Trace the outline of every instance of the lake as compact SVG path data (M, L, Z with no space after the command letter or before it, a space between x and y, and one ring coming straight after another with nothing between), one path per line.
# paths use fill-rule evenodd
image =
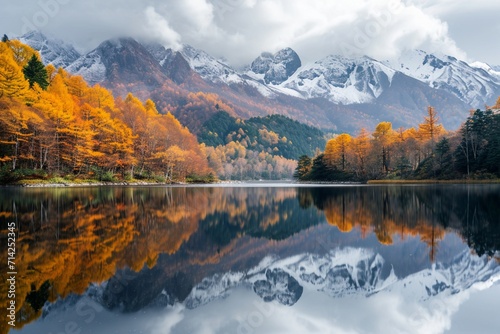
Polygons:
M500 295L500 185L357 185L230 184L217 186L44 188L0 188L1 264L2 283L9 278L7 264L8 224L14 222L16 227L15 282L16 325L14 330L3 315L0 333L106 334L119 333L421 333L499 333L500 327L497 317ZM8 306L10 285L1 283L0 290L3 314Z

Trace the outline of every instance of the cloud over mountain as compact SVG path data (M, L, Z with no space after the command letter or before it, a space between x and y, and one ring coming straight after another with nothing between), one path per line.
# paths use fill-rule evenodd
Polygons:
M85 51L91 50L104 40L115 37L130 36L143 39L147 37L177 50L181 44L191 44L216 56L224 56L235 66L247 64L263 51L275 52L285 47L291 47L299 53L305 62L332 54L338 54L346 56L365 55L380 59L396 57L404 50L422 49L432 52L438 51L461 58L466 56L450 36L448 24L439 17L444 15L442 11L425 5L425 1L381 0L357 0L346 2L315 0L306 2L299 0L177 0L162 1L156 0L141 2L128 0L99 2L95 0L80 2L72 0L27 0L21 5L12 3L4 6L9 15L0 19L0 29L7 33L19 36L29 30L39 29L64 40L74 41Z

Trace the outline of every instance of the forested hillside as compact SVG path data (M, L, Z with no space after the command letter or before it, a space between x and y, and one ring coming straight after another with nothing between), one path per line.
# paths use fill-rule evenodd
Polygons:
M220 110L204 123L198 136L199 140L207 145L207 150L211 164L221 177L229 179L234 178L290 178L295 164L292 160L296 160L303 154L313 155L325 145L324 133L318 129L300 123L282 115L271 115L264 117L256 117L245 120L230 116L227 112ZM248 162L242 160L238 161L239 158L245 158Z
M2 183L9 182L28 177L42 179L61 177L71 180L78 178L111 181L118 179L153 178L163 181L179 181L195 176L206 176L211 173L203 147L198 144L197 139L170 114L160 114L151 99L143 103L131 94L116 100L108 90L98 85L91 87L79 76L74 76L61 69L43 65L37 52L27 45L5 38L0 44L0 178Z
M324 133L316 128L305 125L281 115L272 115L264 117L256 117L245 120L234 118L224 111L219 111L208 120L204 124L198 137L201 142L214 147L227 144L232 141L238 142L247 148L259 151L265 151L274 155L280 155L286 158L297 160L299 156L306 154L310 155L314 154L317 149L323 148L325 144Z

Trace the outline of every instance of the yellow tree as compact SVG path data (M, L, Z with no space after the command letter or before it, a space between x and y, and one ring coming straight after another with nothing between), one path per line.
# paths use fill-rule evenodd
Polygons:
M90 123L90 129L94 135L92 139L93 152L92 163L113 172L119 169L123 169L127 166L133 165L135 162L133 155L133 143L134 137L130 128L124 123L120 119L114 118L106 111L101 108L95 108L87 105Z
M73 147L70 138L74 129L72 126L74 124L75 118L72 110L65 109L65 104L57 94L42 90L36 83L33 88L38 98L34 101L33 106L40 111L43 118L47 120L47 126L43 129L43 133L39 135L40 141L40 151L44 156L42 167L47 167L51 170L62 171L65 164L70 161Z
M42 121L35 112L18 101L5 99L0 99L0 162L6 163L10 162L13 170L17 168L19 160L33 161L34 157L30 148L29 142L33 136L33 131L30 124Z
M394 130L392 128L392 123L388 122L380 122L377 126L373 135L376 144L379 148L381 152L380 153L382 171L386 173L390 170L390 145L392 144L395 134Z
M355 172L357 176L366 177L366 165L371 146L370 139L370 135L366 129L362 128L358 136L353 139L352 146L355 158Z
M176 145L170 147L165 151L154 154L153 158L157 163L159 168L165 171L164 172L165 177L168 181L172 181L175 176L180 176L181 171L178 165L186 160L187 155L185 151L180 148Z
M324 154L327 162L329 164L332 166L339 166L342 171L346 170L348 160L348 156L351 150L352 138L349 134L343 133L329 140L326 145Z
M22 71L22 67L17 64L13 57L13 52L4 43L0 43L0 98L3 97L17 98L21 99L24 98L28 90L29 85L27 80L25 79Z
M439 119L436 112L434 108L429 106L427 111L427 115L424 119L423 123L419 124L418 134L420 140L421 150L424 154L425 157L433 154L434 147L438 137L442 136L446 132L442 125L438 123Z
M85 96L89 96L90 95L86 92L90 89L84 79L80 76L72 76L68 74L66 74L65 83L68 88L68 92L74 97L78 99L83 103L84 102L83 100Z
M423 140L427 141L430 140L433 144L437 138L445 132L444 127L440 124L438 124L439 118L434 108L429 105L427 112L427 116L425 116L423 123L419 124L419 132Z
M115 100L111 92L98 84L84 91L84 96L81 102L85 102L95 108L101 108L109 112L115 111Z
M94 145L94 138L96 134L92 129L91 111L92 107L85 103L83 106L76 108L75 112L76 118L74 126L77 131L75 132L73 156L73 171L80 174L92 164L96 164L104 155L100 152L93 151Z
M6 43L2 43L7 45L12 51L14 61L22 68L26 65L34 54L41 62L41 58L38 52L29 46L20 42L19 40L11 40Z

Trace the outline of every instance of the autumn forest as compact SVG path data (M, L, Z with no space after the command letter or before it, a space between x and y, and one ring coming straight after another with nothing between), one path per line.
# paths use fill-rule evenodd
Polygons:
M155 182L212 182L216 180L288 179L295 178L302 181L365 181L373 179L491 179L500 177L500 100L493 106L471 112L458 131L448 131L441 125L438 111L429 106L426 116L416 129L393 128L391 122L380 122L372 132L364 128L355 136L348 134L327 134L318 129L279 115L242 119L235 117L231 106L224 103L215 93L189 93L183 106L163 105L160 111L151 99L142 101L131 93L116 98L111 91L99 85L89 86L82 77L73 75L52 65L44 66L38 52L16 40L9 40L5 35L0 45L0 183L35 182L120 181L145 180ZM192 108L206 110L206 120L202 123L186 116ZM173 114L179 108L185 110L181 118L194 132L183 125Z
M500 98L495 105L485 111L479 110L473 111L458 131L447 131L439 122L439 116L433 107L428 108L427 115L417 129L393 129L390 122L380 122L372 134L363 128L356 138L344 133L328 140L324 152L313 158L305 155L300 157L295 175L299 180L310 181L361 181L381 179L398 180L412 179L421 180L497 179L500 175L500 125Z
M62 69L56 69L50 65L44 68L36 51L17 40L0 42L0 108L2 115L0 119L0 161L2 165L2 178L4 182L26 177L43 178L48 175L67 176L91 176L99 180L112 181L118 176L124 178L135 176L158 176L162 181L183 180L190 176L208 176L211 172L203 147L199 145L195 136L169 113L160 114L152 100L141 102L130 93L124 98L114 98L111 92L100 86L89 87L81 77L71 75Z

